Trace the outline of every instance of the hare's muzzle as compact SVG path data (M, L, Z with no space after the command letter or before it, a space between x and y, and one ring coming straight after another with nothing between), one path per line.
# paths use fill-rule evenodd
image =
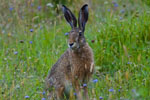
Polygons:
M74 44L75 43L70 43L69 45L71 48Z
M73 49L76 48L76 43L70 43L68 44L69 48Z

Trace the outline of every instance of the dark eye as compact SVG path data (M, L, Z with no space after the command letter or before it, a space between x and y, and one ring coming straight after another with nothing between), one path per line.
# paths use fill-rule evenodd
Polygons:
M82 32L79 32L79 36L82 36Z

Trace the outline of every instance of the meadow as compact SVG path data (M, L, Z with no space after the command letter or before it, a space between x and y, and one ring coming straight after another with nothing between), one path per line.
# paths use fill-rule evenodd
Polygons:
M150 100L150 5L142 0L114 0L116 1L108 0L93 0L93 2L89 0L87 1L83 0L81 1L75 0L72 5L66 4L77 16L80 8L84 3L89 3L89 19L86 26L85 32L85 36L87 41L93 50L94 54L95 62L95 71L93 75L91 80L88 85L89 89L89 93L91 100ZM44 2L39 3L34 0L28 0L31 2L27 2L23 0L16 0L9 2L9 0L1 0L0 7L0 100L46 100L46 94L44 90L44 85L45 79L51 67L58 59L68 47L67 44L67 35L64 34L72 30L65 20L61 11L61 9L55 9L51 2Z

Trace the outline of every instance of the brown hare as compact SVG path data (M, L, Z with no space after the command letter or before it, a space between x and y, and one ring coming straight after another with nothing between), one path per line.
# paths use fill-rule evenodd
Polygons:
M71 86L74 89L77 95L77 99L80 100L89 100L87 87L86 85L88 82L93 72L94 68L94 61L93 54L92 50L86 41L84 36L85 26L88 19L88 6L86 3L80 10L79 14L78 23L79 26L77 28L77 21L75 16L74 15L66 6L62 5L62 9L66 20L70 25L72 29L69 33L68 45L69 47L56 63L53 66L51 70L46 79L46 85L48 92L48 96L50 100L52 99L50 98L56 98L51 100L61 100L65 98L68 93L70 97L71 90L69 90ZM83 85L84 83L84 87Z

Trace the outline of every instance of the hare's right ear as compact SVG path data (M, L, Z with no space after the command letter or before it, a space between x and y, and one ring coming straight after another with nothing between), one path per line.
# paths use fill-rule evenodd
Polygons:
M62 10L64 14L64 16L67 22L69 23L72 28L77 27L77 22L76 18L73 14L66 6L62 5Z
M86 4L84 5L82 5L84 6L80 9L78 21L79 27L82 31L83 32L84 32L86 23L88 19L88 5Z

